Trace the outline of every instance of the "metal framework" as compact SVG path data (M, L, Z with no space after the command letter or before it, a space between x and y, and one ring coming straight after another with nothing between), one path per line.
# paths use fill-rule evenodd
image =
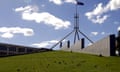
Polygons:
M93 43L93 41L87 37L84 33L80 31L79 26L79 16L78 9L78 5L84 5L84 3L80 2L79 2L76 0L77 2L76 6L75 4L76 10L75 8L76 12L75 10L74 21L74 26L73 30L64 37L57 43L50 48L53 49L55 47L65 39L73 33L74 33L74 44L78 38L79 41L80 40L79 33L82 35L88 40L92 43Z

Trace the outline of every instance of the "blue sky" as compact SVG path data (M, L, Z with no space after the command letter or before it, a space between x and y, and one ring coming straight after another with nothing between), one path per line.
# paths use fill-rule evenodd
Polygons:
M50 47L56 43L68 33L72 31L73 29L74 21L74 17L76 0L1 0L0 3L0 42L3 43L15 44L20 45L36 47ZM82 6L79 6L78 9L79 14L80 18L79 22L80 26L80 30L84 33L92 40L95 42L110 34L117 34L117 31L120 30L120 0L77 0L82 2L86 5ZM73 40L73 35L72 35L65 40ZM81 36L80 34L80 38L83 38L82 34Z

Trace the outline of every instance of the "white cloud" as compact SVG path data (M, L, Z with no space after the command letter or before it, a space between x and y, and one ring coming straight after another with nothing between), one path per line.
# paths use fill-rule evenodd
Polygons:
M101 35L105 35L106 33L105 32L101 32Z
M105 32L91 32L91 36L103 35L107 35L106 34Z
M64 3L74 3L75 5L76 1L77 0L49 0L49 2L52 2L57 5L62 5Z
M100 23L98 24L104 23L104 22L108 17L108 15L103 15L106 13L110 11L118 10L120 7L120 0L110 0L106 6L102 6L104 5L101 3L99 3L95 9L93 11L85 13L85 16L87 16L89 20L90 20L94 23Z
M108 4L106 5L105 10L107 11L112 10L110 11L116 10L120 8L120 0L110 0Z
M14 37L15 34L23 34L25 36L31 36L35 33L34 32L33 30L29 28L25 28L15 27L1 27L0 29L0 33L2 33L0 36L4 38L10 38Z
M104 21L110 16L107 15L102 16L104 17L96 16L96 19L90 19L93 23L97 23L101 24L105 22Z
M27 13L38 12L39 10L38 6L34 5L30 6L32 5L27 5L29 6L21 7L15 9L14 8L15 12L20 12Z
M91 32L91 34L95 36L98 35L98 32Z
M57 30L58 29L64 28L68 28L70 26L70 22L69 21L65 21L47 12L38 13L40 12L38 12L38 8L37 7L27 6L26 7L22 7L18 8L15 9L16 12L22 12L22 18L23 20L34 21L37 23L41 23L42 22L46 24L46 25L55 26L53 27ZM34 9L35 8L37 9Z
M64 0L65 3L74 3L75 5L76 1L77 0Z
M119 31L120 31L120 26L116 29Z
M53 2L54 4L61 5L62 4L62 0L49 0L49 2Z
M22 18L25 20L35 20L35 22L39 23L43 22L47 25L50 25L55 27L55 29L66 28L68 28L70 24L70 22L68 21L63 21L62 19L58 18L51 14L47 12L42 12L44 13L31 13L33 14L27 13L23 13Z
M49 41L44 41L39 43L35 43L31 45L34 46L41 48L42 47L47 47L47 48L57 43L59 41L57 40L53 40Z
M3 33L1 36L1 37L6 38L12 38L14 35L12 33L6 32L7 33Z

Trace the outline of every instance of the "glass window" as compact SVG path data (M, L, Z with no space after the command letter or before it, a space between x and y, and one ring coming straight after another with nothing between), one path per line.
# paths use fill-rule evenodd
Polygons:
M18 48L18 52L25 52L25 48Z
M28 53L33 52L33 49L27 48L27 51Z
M5 52L0 52L0 56L4 56L8 54Z
M0 50L7 50L7 46L1 45L0 46Z
M9 51L16 51L16 47L9 47Z

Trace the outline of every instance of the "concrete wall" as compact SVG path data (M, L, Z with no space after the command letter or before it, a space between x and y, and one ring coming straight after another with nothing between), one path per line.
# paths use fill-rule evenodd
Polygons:
M70 51L76 51L74 52L81 51L82 47L81 49L81 43L82 41L80 39L79 41L72 45L70 49L72 50Z
M65 43L61 49L62 50L66 51L70 51L70 48L67 47L67 43Z
M100 55L100 54L104 56L114 56L115 54L115 35L111 35L109 36L108 36L100 40L85 48L82 48L82 41L81 40L77 42L69 48L67 48L67 45L63 46L61 49L61 50L68 51L78 52L91 54Z

